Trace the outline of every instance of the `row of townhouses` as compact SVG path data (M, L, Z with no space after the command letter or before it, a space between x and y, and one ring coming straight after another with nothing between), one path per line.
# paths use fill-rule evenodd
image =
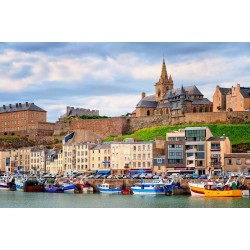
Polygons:
M134 174L142 171L155 174L176 172L181 173L191 173L195 172L200 175L202 174L227 172L250 172L250 153L232 153L232 146L228 137L224 135L217 137L213 136L208 127L187 127L177 131L173 131L166 134L166 139L157 139L153 141L140 141L130 138L128 138L121 142L104 142L96 144L88 142L74 143L74 131L64 138L62 150L57 149L43 150L39 150L31 148L22 148L15 150L10 150L0 151L0 170L10 172L22 171L34 173L40 173L47 172L51 173L78 172L86 173L94 171L99 173L126 174Z

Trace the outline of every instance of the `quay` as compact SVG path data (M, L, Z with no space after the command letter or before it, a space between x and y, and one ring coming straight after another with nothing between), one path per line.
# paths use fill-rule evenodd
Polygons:
M140 179L105 179L105 183L116 186L120 186L124 189L131 189L131 186L135 183L141 182L140 181ZM180 182L180 187L182 188L178 189L176 186L173 193L174 195L191 194L190 190L188 186L188 182L192 182L199 183L203 181L199 179L181 179ZM103 179L88 179L88 183L93 187L94 191L95 192L99 192L97 186L103 182ZM246 179L244 184L245 184L248 189L250 189L250 179ZM152 182L152 179L145 179L142 181L147 182Z

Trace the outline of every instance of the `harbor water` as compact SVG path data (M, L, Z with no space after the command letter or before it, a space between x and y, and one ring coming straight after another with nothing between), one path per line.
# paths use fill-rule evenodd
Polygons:
M234 198L206 198L202 197L196 198L189 195L175 195L171 196L159 195L158 196L152 195L131 195L109 194L103 194L99 193L87 194L61 193L56 194L50 193L37 193L13 191L4 191L0 190L0 207L3 208L246 208L250 207L250 197Z

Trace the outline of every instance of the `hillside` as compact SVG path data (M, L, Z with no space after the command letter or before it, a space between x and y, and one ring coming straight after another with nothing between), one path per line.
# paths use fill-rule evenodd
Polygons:
M240 152L250 150L250 124L193 124L191 125L183 125L167 126L163 126L140 129L132 134L119 137L119 139L132 138L137 138L146 141L153 140L157 137L161 137L165 138L167 132L172 132L170 131L176 130L187 127L205 127L205 126L209 127L211 131L214 136L221 136L224 134L228 136L233 146L233 152ZM115 137L109 137L104 140L107 141L113 141Z

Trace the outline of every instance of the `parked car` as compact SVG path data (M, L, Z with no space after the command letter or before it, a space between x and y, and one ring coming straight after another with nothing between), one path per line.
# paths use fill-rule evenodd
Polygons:
M95 178L95 175L93 174L89 176L87 177L89 178Z
M193 173L192 176L193 179L198 179L198 177L199 177L197 173Z
M145 179L147 174L145 173L143 173L139 175L140 180L141 179Z
M191 179L192 178L192 174L186 174L186 179Z
M131 176L131 179L135 179L139 178L139 175L141 174L135 174Z
M108 174L107 179L113 179L115 177L113 175L109 175Z
M151 178L155 179L159 179L161 177L159 175L155 175Z
M99 179L103 176L100 174L98 176L98 174L94 176L95 179Z
M204 175L200 175L199 178L200 179L207 179L207 175L203 174Z
M150 173L146 174L146 177L144 178L148 179L152 179L153 175Z
M181 174L180 176L182 179L186 179L186 178L185 174Z

